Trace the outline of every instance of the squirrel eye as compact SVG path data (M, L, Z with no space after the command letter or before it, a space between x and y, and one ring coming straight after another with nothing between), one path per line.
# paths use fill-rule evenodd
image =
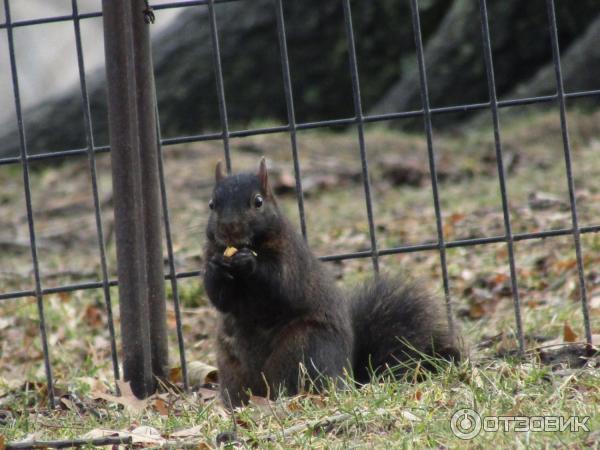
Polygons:
M264 201L262 196L259 194L257 194L254 198L254 202L253 200L254 205L256 208L260 208L263 204Z
M211 199L208 204L209 207L212 211L214 208L214 203L213 199Z

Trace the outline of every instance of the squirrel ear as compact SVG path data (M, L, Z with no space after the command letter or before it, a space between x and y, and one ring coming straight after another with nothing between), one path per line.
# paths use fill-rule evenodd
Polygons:
M224 172L223 167L222 161L219 160L215 168L215 180L217 183L222 180L225 176Z
M259 166L258 173L258 177L260 182L261 190L265 193L270 193L270 190L268 180L268 174L265 157L263 156L261 159Z

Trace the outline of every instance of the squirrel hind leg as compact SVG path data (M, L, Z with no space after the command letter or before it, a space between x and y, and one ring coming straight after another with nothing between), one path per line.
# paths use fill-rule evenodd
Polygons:
M455 335L451 333L444 309L442 300L431 296L424 287L414 282L382 277L365 286L356 295L352 302L353 322L355 337L354 362L353 366L355 379L360 383L368 382L373 375L392 367L395 374L399 376L418 364L434 372L437 367L436 358L457 362L461 360L461 350Z

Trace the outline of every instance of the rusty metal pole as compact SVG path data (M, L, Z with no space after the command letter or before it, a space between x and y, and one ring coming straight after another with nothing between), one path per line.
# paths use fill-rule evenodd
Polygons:
M148 302L148 280L146 266L144 199L142 192L142 176L137 104L134 48L132 36L132 3L127 1L102 0L107 81L109 132L111 153L116 242L117 248L117 267L119 283L119 299L123 356L123 371L125 380L130 381L132 390L136 396L143 398L153 393L155 388L152 365Z
M140 146L142 180L143 212L146 254L146 269L148 284L148 304L149 312L152 365L154 376L165 377L168 372L168 352L166 322L166 311L162 238L162 210L158 163L158 147L156 127L156 101L149 28L150 24L146 22L144 12L147 6L143 0L133 0L133 43L139 142Z

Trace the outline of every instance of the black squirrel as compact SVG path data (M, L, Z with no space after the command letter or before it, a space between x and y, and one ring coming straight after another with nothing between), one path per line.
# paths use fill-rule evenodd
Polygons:
M368 382L372 374L386 368L418 361L426 365L423 354L454 360L460 360L460 351L455 337L451 332L440 301L430 296L424 288L410 282L379 277L352 295L346 295L339 289L323 263L315 257L304 240L280 211L269 183L266 162L262 158L257 174L247 173L225 176L220 161L215 170L216 183L209 205L211 210L206 232L204 285L210 300L220 313L217 337L217 356L221 391L224 398L234 406L246 402L248 390L255 395L274 397L283 389L288 394L295 394L301 389L303 376L312 380L341 379L347 370L359 384Z

